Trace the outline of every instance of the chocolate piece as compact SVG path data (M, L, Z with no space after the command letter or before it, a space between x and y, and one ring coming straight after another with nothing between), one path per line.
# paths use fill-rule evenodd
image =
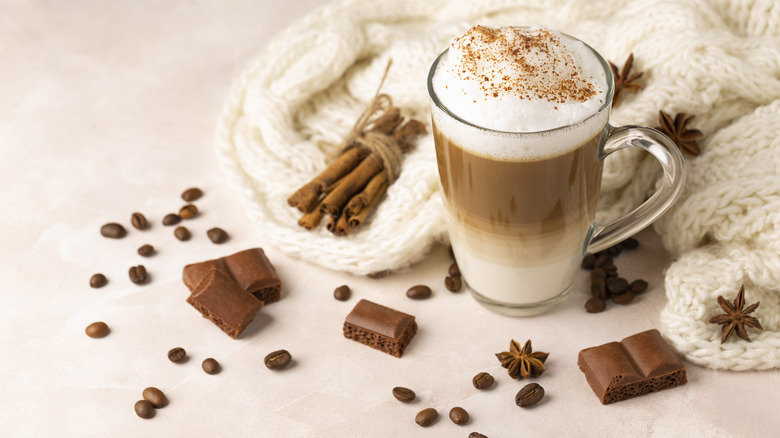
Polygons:
M215 269L210 271L186 301L189 303L231 337L237 339L240 334L253 319L263 305L259 300L236 284L231 278L221 271Z
M346 318L343 327L343 333L345 337L400 358L417 331L417 325L414 316L374 303L365 299L361 299Z
M210 270L215 269L221 271L229 277L243 289L252 294L265 305L280 300L281 282L274 268L261 248L254 248L236 253L229 256L188 265L183 268L183 280L186 286L192 291Z
M677 355L669 346L657 330L653 329L625 338L620 342L613 342L579 351L578 364L594 392L603 404L608 404L682 385L687 382L686 370L684 365Z

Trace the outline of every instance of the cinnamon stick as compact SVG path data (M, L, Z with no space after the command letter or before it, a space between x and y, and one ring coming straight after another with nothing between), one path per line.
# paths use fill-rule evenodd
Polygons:
M368 205L377 193L382 192L382 193L387 189L388 183L387 174L384 172L380 172L371 179L362 191L351 198L344 209L344 213L348 219L356 215Z
M337 214L347 201L356 193L375 175L383 170L384 166L383 162L377 155L372 153L367 156L358 166L340 180L337 188L326 195L320 205L320 209L323 214Z
M354 228L358 226L365 221L368 216L371 212L375 208L386 191L388 186L384 183L373 195L373 196L366 206L360 210L357 214L349 218L348 222L349 228Z
M306 213L299 219L298 224L308 230L311 230L317 227L320 223L323 217L323 215L320 210L319 205L318 205Z
M423 123L414 119L410 119L408 122L394 132L391 137L393 141L401 147L402 151L406 152L411 149L414 140L417 136L426 134L426 129Z
M334 233L339 236L344 236L349 234L350 228L345 214L342 213L337 219Z
M335 183L355 168L369 153L367 149L357 146L354 142L341 154L319 175L299 189L288 198L288 204L305 213L310 212L318 202L321 195L331 189ZM391 133L401 124L403 120L400 114L400 109L393 107L378 118L372 125L370 131L387 135Z

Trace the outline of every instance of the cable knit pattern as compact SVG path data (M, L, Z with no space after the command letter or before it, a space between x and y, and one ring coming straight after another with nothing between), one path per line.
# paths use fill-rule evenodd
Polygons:
M435 241L446 241L432 136L421 137L415 150L405 157L401 174L375 213L351 236L335 237L322 227L310 232L296 225L300 213L285 202L288 196L324 168L337 151L316 146L319 139L337 145L371 99L389 58L394 63L383 88L406 115L430 123L425 77L432 62L451 40L476 23L496 26L542 24L579 37L619 66L632 51L637 71L643 70L646 87L639 95L627 94L610 119L613 125L634 124L656 126L658 110L696 114L692 125L705 133L699 157L688 159L688 182L682 200L655 225L666 247L678 257L666 273L667 304L662 313L663 331L675 348L696 364L729 369L766 369L780 366L780 97L780 6L772 0L635 0L599 1L555 0L484 0L480 2L435 0L342 0L326 5L286 28L250 63L232 87L217 127L217 153L221 166L258 230L282 252L331 269L359 274L404 268L423 258ZM627 150L611 155L606 161L597 221L605 221L630 211L654 191L661 170L653 159L639 151ZM719 327L707 322L719 310L715 298L720 294L731 300L744 282L747 302L762 301L756 313L766 330L751 334L752 343L731 340L721 346Z

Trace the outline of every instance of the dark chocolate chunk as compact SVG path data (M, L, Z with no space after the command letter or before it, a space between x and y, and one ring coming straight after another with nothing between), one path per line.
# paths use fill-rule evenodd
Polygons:
M682 385L687 382L685 365L656 330L652 329L626 338L619 342L613 342L579 351L578 364L592 389L603 405Z
M253 319L263 305L259 300L242 288L228 276L220 270L213 269L200 283L187 300L197 310L231 337L237 339L241 333Z
M389 354L400 358L417 331L417 325L414 316L374 303L365 299L361 299L346 318L343 327L344 336Z

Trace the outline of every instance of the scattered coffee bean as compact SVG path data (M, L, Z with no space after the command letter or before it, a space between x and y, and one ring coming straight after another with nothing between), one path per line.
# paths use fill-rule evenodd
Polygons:
M634 292L628 291L623 293L616 295L611 296L611 301L617 304L628 304L634 300L635 296Z
M184 363L187 359L187 355L186 350L180 347L176 347L168 351L167 355L169 360L174 363Z
M143 399L151 403L154 408L160 408L164 407L168 405L168 400L162 391L157 388L153 387L146 387L142 393Z
M137 265L139 266L134 266L129 269L129 277L132 282L139 285L145 283L147 279L147 271L143 265Z
M438 412L433 408L426 408L418 413L415 418L415 422L419 425L423 427L427 427L434 423L438 417Z
M183 226L178 226L174 231L174 235L178 240L182 241L186 241L190 239L191 238L191 234L189 230L185 227Z
M122 238L126 235L126 231L124 227L120 224L116 223L107 223L101 227L100 233L105 237L117 239Z
M450 418L452 422L458 425L463 425L469 422L470 417L467 411L461 407L455 407L450 410L449 414L449 418Z
M539 402L544 396L544 389L539 384L535 383L530 383L525 386L516 394L515 399L516 404L521 407L525 408L533 405Z
M477 432L473 432L468 435L468 438L488 438L487 436Z
M461 275L458 264L456 263L452 263L449 268L448 271L449 276L454 277L461 277Z
M196 206L192 204L187 204L180 208L179 212L179 216L183 219L190 219L196 216L198 212L198 210Z
M607 279L605 284L606 290L610 295L617 295L625 293L628 289L628 281L621 277L613 277Z
M493 385L494 381L493 376L485 372L481 372L474 376L472 380L473 385L476 389L480 389L480 390L489 388Z
M271 370L276 370L281 369L287 366L291 361L291 357L290 353L286 350L282 349L273 352L266 355L264 359L264 363L267 368Z
M461 277L455 277L449 276L445 277L444 284L445 282L445 287L448 291L453 292L457 292L461 290L462 286L462 281Z
M612 260L610 256L609 255L605 253L600 253L596 258L594 262L594 268L602 267L603 266L608 262Z
M350 298L351 294L351 290L348 285L344 285L337 287L334 291L334 298L340 301L346 301Z
M90 282L89 283L92 288L100 288L106 285L108 282L107 278L101 273L96 273L90 278Z
M620 245L623 249L632 250L638 248L639 244L638 240L632 237L630 237L622 241Z
M589 299L585 304L585 308L588 313L598 313L604 311L606 308L606 302L603 297L594 296Z
M606 253L612 256L614 256L619 255L622 250L622 248L620 244L607 248Z
M404 403L408 403L412 402L416 398L416 394L413 390L403 387L394 387L392 391L393 396L398 400Z
M145 230L148 226L148 222L146 218L143 214L138 212L134 212L131 216L131 223L133 227L139 230Z
M595 262L596 256L593 254L587 254L583 259L581 263L581 267L585 269L592 270L595 266Z
M213 243L218 244L224 243L228 238L228 234L222 229L218 227L214 227L207 231L207 236Z
M186 201L187 202L191 202L196 200L200 198L203 194L203 192L198 188L194 187L186 190L181 194L182 199Z
M591 295L594 297L606 298L606 287L605 289L606 281L602 278L596 278L591 281Z
M163 225L168 226L175 225L181 222L181 217L178 215L173 213L169 213L164 217L162 221Z
M155 411L154 407L150 401L144 400L140 400L135 403L134 408L135 411L138 416L144 419L149 419L155 416Z
M633 281L629 286L629 290L634 293L636 294L640 294L646 291L648 287L648 283L645 280L640 279Z
M429 298L432 294L431 290L428 286L422 285L416 285L407 290L406 295L408 298L415 299L425 299Z
M103 338L109 334L110 330L106 323L102 322L94 322L86 327L85 331L88 336L92 338Z
M385 277L389 275L391 272L390 270L384 270L380 271L377 271L367 274L367 277L371 279L380 279Z
M219 363L215 359L211 358L206 358L202 363L202 369L208 374L215 374L219 373L221 368Z
M149 244L145 244L138 248L137 253L142 256L147 257L151 256L154 252L154 247Z

